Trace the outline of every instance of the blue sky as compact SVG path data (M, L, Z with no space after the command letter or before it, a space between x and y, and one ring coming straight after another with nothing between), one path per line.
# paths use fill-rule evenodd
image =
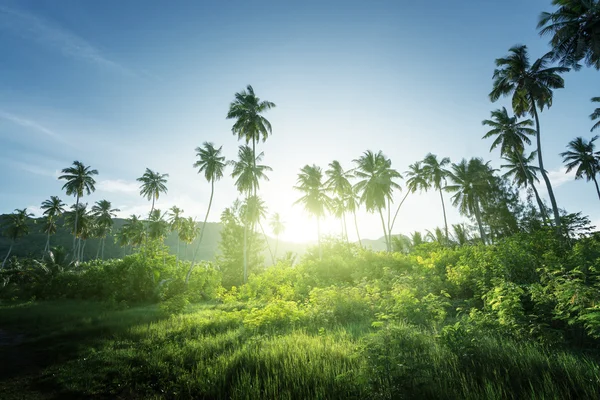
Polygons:
M138 195L136 180L146 167L170 174L168 194L156 204L163 209L178 204L189 216L203 217L210 187L192 168L195 147L208 140L223 146L226 157L234 159L239 145L225 116L233 94L251 83L259 96L278 104L267 116L273 125L273 136L259 148L265 152L265 162L274 169L261 191L271 211L282 213L288 221L287 240L314 239L314 225L293 202L297 196L292 189L298 170L306 163L325 166L335 158L347 167L366 149L383 150L401 172L429 151L458 161L464 157L481 156L499 166L498 152L488 153L490 143L480 140L485 131L480 122L508 101L488 102L494 59L505 55L512 44L527 44L533 58L547 52L547 39L539 37L535 28L539 12L550 9L550 0L464 1L306 1L298 2L276 1L111 1L0 1L0 165L5 173L0 176L0 213L27 206L35 210L49 195L63 195L57 172L77 159L98 169L98 191L84 201L111 200L125 215L146 213L150 205ZM560 206L572 211L582 211L600 226L600 210L593 186L564 174L558 154L574 136L590 137L591 97L598 96L599 72L586 69L565 75L566 88L555 92L554 106L541 114L544 155ZM396 232L430 229L443 224L438 196L433 193L410 196L400 213ZM212 220L237 197L229 176L218 183ZM377 216L362 214L358 216L362 237L381 237ZM450 224L462 220L454 209L448 213ZM331 221L326 230L338 229Z

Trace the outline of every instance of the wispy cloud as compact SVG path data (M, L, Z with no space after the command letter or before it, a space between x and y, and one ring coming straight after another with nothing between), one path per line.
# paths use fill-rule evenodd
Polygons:
M41 133L61 142L66 143L66 141L63 137L52 130L46 127L31 119L16 115L0 109L0 119L6 120L17 125L33 130L39 133Z
M547 173L550 181L554 189L570 181L574 180L574 173L566 173L566 167L560 167L554 170L549 170Z
M26 163L18 161L10 160L6 160L8 164L12 167L28 172L33 174L47 177L51 177L57 179L61 172L58 170L53 170L41 167L41 166Z
M135 182L128 181L120 179L115 180L103 180L98 182L96 186L96 190L111 193L134 193L138 192L139 188L139 184Z
M50 21L23 10L8 7L4 6L0 6L0 29L4 29L24 38L35 41L48 48L54 49L69 57L82 60L98 66L119 72L128 75L135 75L130 69L104 55L103 52L87 41L74 33L67 30Z

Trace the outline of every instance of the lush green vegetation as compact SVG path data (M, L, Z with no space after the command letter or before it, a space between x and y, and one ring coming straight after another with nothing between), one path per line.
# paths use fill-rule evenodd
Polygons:
M273 131L264 114L276 105L259 98L251 86L235 95L226 117L233 120L232 133L247 143L239 147L238 160L224 160L220 148L209 142L195 149L198 160L193 166L211 187L207 210L201 226L176 206L163 213L154 203L168 192L168 175L146 168L139 180L141 196L151 202L147 218L133 215L123 224L115 224L116 209L105 199L90 206L82 200L95 189L97 171L77 160L62 171L63 190L76 201L70 208L56 195L43 202L42 228L35 229L28 209L20 209L1 220L8 247L0 269L0 390L4 398L43 398L48 394L63 398L285 398L562 399L600 398L600 237L586 216L561 210L544 166L540 114L551 105L555 90L564 87L563 75L583 62L600 70L600 4L596 1L554 0L557 9L540 17L541 34L551 34L552 51L531 63L526 46L514 46L505 57L497 58L489 98L494 102L505 96L512 100L512 112L504 107L491 112L483 138L492 140L490 151L498 150L505 163L501 173L479 156L455 161L429 153L400 173L382 151L364 151L347 170L336 160L323 169L316 164L301 167L295 187L299 205L315 218L318 244L302 257L280 250L277 238L285 229L281 216L273 215L268 222L267 202L259 196L260 184L271 170L258 147ZM443 227L406 236L393 233L399 211L408 195L423 191L439 192ZM219 252L212 263L201 252L215 193L214 185L229 169L241 198L221 213ZM600 153L592 139L578 137L569 142L562 156L568 171L575 170L575 178L593 182L599 196ZM356 211L362 207L380 220L385 251L377 252L363 247ZM320 221L328 213L340 219L340 238L321 238ZM11 251L30 234L42 239L38 250L16 257ZM449 225L446 204L456 207L467 222ZM61 228L70 230L72 245L56 246ZM551 204L547 205L539 195L539 175ZM116 258L104 253L115 244L123 248ZM357 231L358 243L348 241L349 228ZM263 225L270 226L276 241L269 241ZM595 121L600 115L597 108L590 118ZM273 266L265 267L267 254Z

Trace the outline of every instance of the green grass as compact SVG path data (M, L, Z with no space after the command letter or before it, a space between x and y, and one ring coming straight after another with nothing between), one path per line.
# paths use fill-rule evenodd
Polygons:
M24 333L21 344L0 347L1 370L0 391L5 398L42 398L259 399L366 399L419 398L476 399L533 398L537 399L600 398L600 369L597 363L581 355L560 351L551 351L536 344L486 336L448 346L434 334L409 325L398 323L382 328L370 328L356 321L348 325L317 326L306 320L278 328L252 329L244 325L244 318L250 310L242 304L236 307L207 304L190 306L184 315L163 317L155 305L114 311L103 304L61 301L0 306L0 328L12 334Z

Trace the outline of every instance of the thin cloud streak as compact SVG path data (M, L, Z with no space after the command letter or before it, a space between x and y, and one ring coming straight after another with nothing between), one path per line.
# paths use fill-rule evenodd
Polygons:
M99 191L110 193L137 193L139 190L139 184L135 182L132 182L120 179L114 180L103 180L98 182L95 188Z
M71 32L61 27L28 12L4 6L0 6L0 29L8 30L19 36L39 43L48 48L58 50L65 56L85 61L98 66L130 76L136 75L133 71L103 55L101 51L86 40Z
M50 170L39 166L16 161L7 160L7 162L10 166L33 174L46 177L51 177L55 179L62 173L58 170Z
M31 129L44 134L54 139L64 143L68 142L61 136L52 130L30 119L7 112L3 110L0 110L0 118L20 126Z

